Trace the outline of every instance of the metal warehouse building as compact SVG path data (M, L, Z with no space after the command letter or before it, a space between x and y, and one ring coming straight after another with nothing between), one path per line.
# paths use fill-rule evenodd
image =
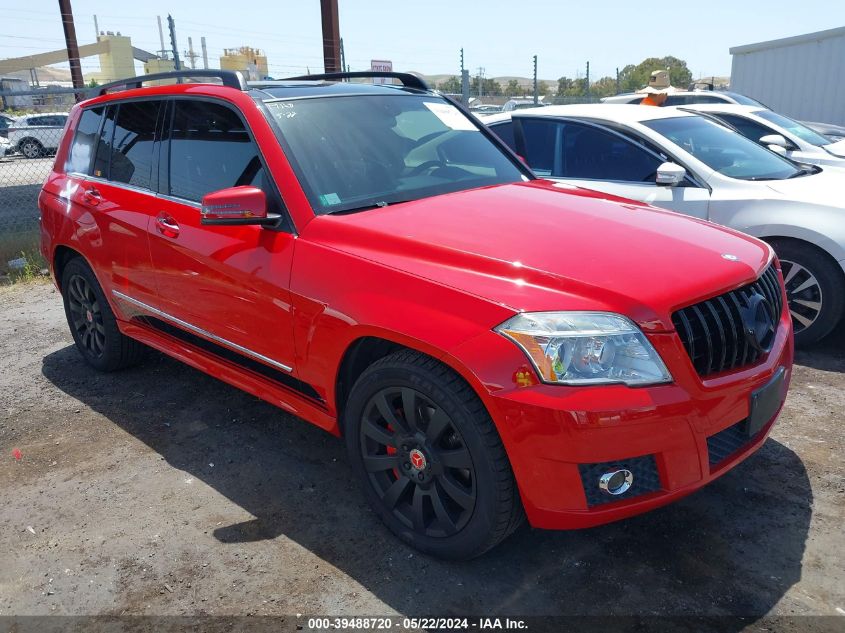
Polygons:
M772 109L796 119L845 125L845 26L803 35L730 48L732 62L731 89L760 101Z

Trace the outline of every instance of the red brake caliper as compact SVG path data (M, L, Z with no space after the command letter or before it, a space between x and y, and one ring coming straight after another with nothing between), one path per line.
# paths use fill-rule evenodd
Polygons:
M386 448L386 453L389 455L395 455L397 452L396 448L388 445ZM392 471L396 479L399 479L400 474L397 468L393 468ZM393 427L389 423L387 426L387 431L393 432Z

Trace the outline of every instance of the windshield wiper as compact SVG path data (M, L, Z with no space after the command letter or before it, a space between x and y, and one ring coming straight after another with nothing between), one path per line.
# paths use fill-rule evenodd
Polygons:
M376 208L382 208L416 200L418 198L408 198L410 199L399 200L388 202L383 200L373 203L369 203L356 207L341 209L333 211L329 211L324 214L329 215L341 215L359 212L369 210Z
M787 179L790 179L802 176L811 174L818 173L819 169L816 167L807 167L805 168L801 168L793 174L787 177Z

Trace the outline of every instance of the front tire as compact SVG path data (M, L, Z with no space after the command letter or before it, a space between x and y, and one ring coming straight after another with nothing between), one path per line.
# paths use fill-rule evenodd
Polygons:
M119 331L114 314L92 270L82 258L78 257L67 262L62 273L61 287L66 317L75 343L86 362L99 371L109 372L125 368L138 363L142 357L145 348L142 344L124 335Z
M780 260L785 283L789 309L792 316L796 345L802 346L816 343L830 333L842 319L845 308L845 277L842 270L830 256L812 245L790 240L780 240L771 242Z
M465 381L448 368L432 358L410 350L402 350L381 359L365 370L354 385L345 409L344 431L352 467L363 484L368 501L390 530L408 544L430 555L448 559L468 559L481 555L504 539L521 524L523 513L514 477L504 448L492 420L478 397Z

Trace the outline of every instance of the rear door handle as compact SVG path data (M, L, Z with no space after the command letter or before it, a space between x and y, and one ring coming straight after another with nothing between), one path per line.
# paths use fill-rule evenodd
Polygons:
M162 211L156 218L156 227L159 232L166 237L173 238L178 237L180 230L179 226L173 218Z
M94 187L89 187L83 191L82 197L84 201L96 207L102 201L102 197L99 191Z

